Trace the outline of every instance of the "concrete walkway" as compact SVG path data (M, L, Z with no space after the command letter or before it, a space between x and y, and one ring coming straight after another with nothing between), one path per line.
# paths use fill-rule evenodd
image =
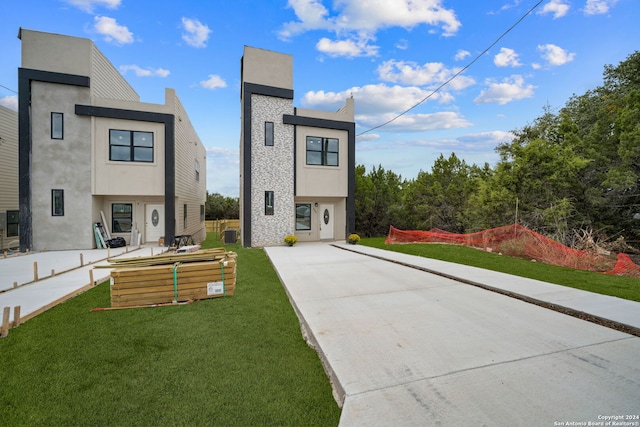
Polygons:
M419 426L430 425L551 426L605 421L604 416L640 414L640 338L551 310L502 294L400 264L414 265L537 300L585 311L635 327L640 326L640 304L504 274L359 246L318 244L265 248L286 289L310 344L316 348L332 381L336 398L343 408L340 426ZM394 260L385 262L370 255Z
M129 247L75 251L53 251L22 254L0 259L0 310L10 307L10 323L15 324L15 307L20 307L19 317L23 322L67 299L80 293L95 285L107 280L110 274L110 268L94 268L98 265L108 265L107 258L117 258L147 256L164 252L166 248L149 245L138 247ZM90 282L93 275L93 283Z

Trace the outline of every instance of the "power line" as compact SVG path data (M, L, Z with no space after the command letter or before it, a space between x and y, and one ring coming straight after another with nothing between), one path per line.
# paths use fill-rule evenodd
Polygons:
M18 92L11 89L5 86L0 84L0 88L1 87L14 93L18 94Z
M356 136L360 136L364 134L387 125L393 122L399 118L423 103L465 71L493 47L512 30L539 6L544 0L540 0L512 25L505 31L490 45L474 58L473 60L447 80L435 89L428 95L414 105L386 122L366 130L356 135Z

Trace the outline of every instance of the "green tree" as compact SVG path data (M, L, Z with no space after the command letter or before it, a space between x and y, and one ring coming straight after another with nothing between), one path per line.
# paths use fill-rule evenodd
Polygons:
M205 205L205 217L207 220L226 219L239 219L239 198L226 197L220 194L216 193L211 194L207 193L207 197Z

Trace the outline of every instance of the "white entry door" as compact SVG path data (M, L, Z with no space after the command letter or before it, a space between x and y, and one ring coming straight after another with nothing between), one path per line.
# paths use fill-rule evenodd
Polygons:
M334 239L334 204L322 204L319 206L320 234L320 240L330 239Z
M160 237L164 236L164 204L147 204L145 207L145 242L157 242Z

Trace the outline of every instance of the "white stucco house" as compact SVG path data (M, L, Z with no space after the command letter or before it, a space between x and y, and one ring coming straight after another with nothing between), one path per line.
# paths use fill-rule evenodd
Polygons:
M197 242L206 238L204 218L206 194L206 151L174 89L165 89L165 104L142 103L136 92L91 40L63 35L20 29L22 60L19 70L19 216L20 250L87 249L96 247L93 223L104 221L112 234L129 240L132 228L137 229L145 242L158 242L161 236L167 245L178 235L192 235Z
M240 198L241 239L243 247L257 247L283 244L284 236L295 235L301 241L344 240L355 230L355 137L354 102L352 98L346 99L343 107L334 112L297 108L293 104L293 59L291 55L245 46L241 66Z
M4 106L0 106L0 250L19 247L19 223L18 178L18 113Z

